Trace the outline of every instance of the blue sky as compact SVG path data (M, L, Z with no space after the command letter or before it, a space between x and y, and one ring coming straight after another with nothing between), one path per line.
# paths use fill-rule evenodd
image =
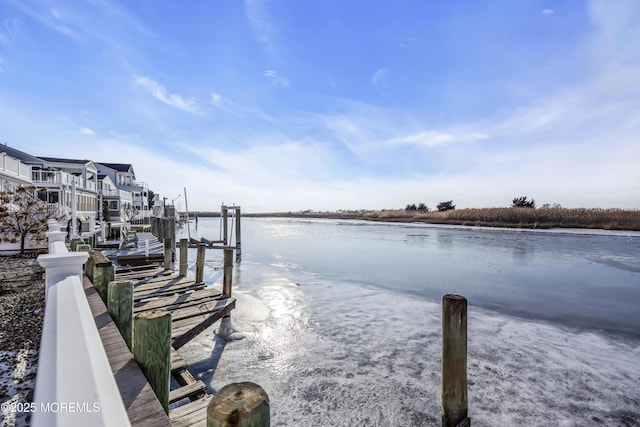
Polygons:
M138 179L148 182L153 190L173 200L187 187L190 210L214 210L223 202L240 204L248 211L323 210L401 208L408 203L424 202L431 207L451 198L459 208L507 206L514 196L527 195L542 203L558 203L568 207L613 207L640 208L640 1L521 0L517 1L330 0L104 1L0 0L0 141L34 155L77 158L133 164Z

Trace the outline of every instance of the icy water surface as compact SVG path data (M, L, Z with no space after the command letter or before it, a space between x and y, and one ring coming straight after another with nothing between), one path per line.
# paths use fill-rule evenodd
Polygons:
M343 425L402 426L440 425L440 403L441 295L450 292L462 293L469 299L469 411L474 425L607 426L640 426L640 233L593 233L541 232L377 224L349 221L243 219L243 261L234 271L234 292L238 301L232 322L244 339L226 342L215 339L211 328L182 349L195 374L208 384L211 393L230 382L253 381L264 387L271 399L272 425L301 426ZM218 220L200 219L198 230L190 233L211 239L218 238ZM209 267L219 266L219 253L207 252ZM206 271L211 282L219 275L212 267Z

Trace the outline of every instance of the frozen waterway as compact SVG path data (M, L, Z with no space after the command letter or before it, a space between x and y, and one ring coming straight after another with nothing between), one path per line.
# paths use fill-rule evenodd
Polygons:
M273 425L306 426L331 425L438 425L440 410L440 296L449 291L464 293L469 299L469 403L474 425L639 425L640 421L640 340L619 314L608 311L620 307L631 324L638 324L638 245L638 234L571 235L511 234L507 231L475 231L435 228L273 220L246 220L243 224L244 262L234 270L238 303L233 313L234 325L246 338L226 343L215 340L209 330L182 350L194 370L214 391L230 382L249 380L262 385L271 397ZM199 235L209 236L218 230L201 219ZM571 320L573 312L584 312L579 322Z

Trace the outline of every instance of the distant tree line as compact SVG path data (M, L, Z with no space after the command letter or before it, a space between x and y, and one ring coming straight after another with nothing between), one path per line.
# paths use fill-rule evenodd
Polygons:
M535 199L530 199L526 196L512 198L511 208L529 208L536 209ZM407 204L404 211L429 212L430 208L424 203L422 202L417 205L415 203ZM437 204L436 208L438 212L442 212L451 210L455 210L456 206L454 205L452 199L448 201L444 201ZM552 205L548 204L543 205L543 208L561 208L560 204L556 203Z
M406 205L405 210L406 211L430 212L430 209L425 203L422 202L417 205L414 203ZM436 207L437 211L441 212L455 209L455 205L454 205L452 200L438 203Z

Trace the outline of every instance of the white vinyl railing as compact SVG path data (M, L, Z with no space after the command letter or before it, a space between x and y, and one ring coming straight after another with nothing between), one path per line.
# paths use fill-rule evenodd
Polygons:
M74 181L79 188L95 191L97 191L97 184L91 180L85 179L79 176L74 176L73 174L62 171L55 171L33 170L32 173L32 179L34 184L40 186L44 186L52 184L62 184L71 186Z
M64 241L66 233L60 230L59 223L49 220L49 253L38 257L38 263L46 269L46 303L33 406L32 427L66 426L130 426L130 422L115 380L84 291L82 282L83 276L82 267L88 257L88 252L68 252Z
M0 171L7 175L15 177L22 181L31 182L32 167L23 163L19 160L12 157L3 152L0 152Z

